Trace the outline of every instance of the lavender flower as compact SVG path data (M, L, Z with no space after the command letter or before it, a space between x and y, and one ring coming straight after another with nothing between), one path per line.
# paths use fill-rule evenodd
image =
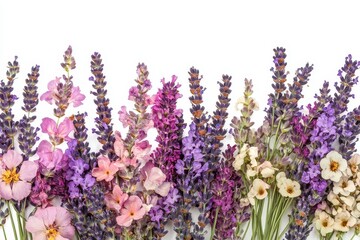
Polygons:
M164 79L162 80L163 88L159 90L155 97L154 104L152 108L152 113L154 125L158 132L156 140L158 142L158 146L154 151L152 155L153 160L167 176L167 181L173 182L175 171L175 164L181 157L181 142L183 131L185 127L183 118L182 109L176 109L176 101L182 96L179 91L180 84L176 84L177 77L173 76L171 81L165 83Z
M175 179L175 165L178 160L181 159L182 136L185 125L182 116L182 110L176 108L176 101L182 96L178 90L180 85L176 83L177 77L173 76L171 81L165 83L164 78L162 81L163 86L156 95L154 104L152 108L152 113L154 126L158 131L158 135L156 139L158 146L151 156L152 160L157 168L158 167L167 175L166 180L172 183ZM159 239L167 233L164 227L168 221L170 216L174 213L176 201L179 198L178 191L174 186L166 197L158 200L157 205L152 208L150 212L151 220L156 222L153 235L158 239Z
M28 79L26 79L26 85L24 88L23 97L24 97L23 101L24 105L22 109L26 113L20 121L18 127L20 132L18 138L19 146L23 153L24 160L27 160L36 153L36 149L32 149L36 143L39 139L36 133L40 130L37 126L36 128L30 125L36 118L36 116L29 116L36 111L36 107L39 101L38 97L37 86L39 74L39 66L32 67L32 72L28 74Z
M175 167L178 181L176 185L179 191L180 198L177 203L177 211L173 218L174 224L174 230L177 234L176 239L180 240L185 239L201 239L201 237L196 234L199 229L198 225L193 222L190 210L197 201L197 197L195 195L197 189L198 189L197 185L201 184L199 180L203 173L208 170L208 164L204 162L203 156L201 150L204 144L197 133L196 124L191 122L188 136L184 137L182 141L183 146L182 150L183 158L178 160Z
M95 120L96 126L96 131L95 129L92 131L98 135L97 139L101 143L102 147L100 151L101 154L106 155L112 160L115 160L116 157L113 148L113 146L115 139L113 135L113 125L111 122L112 118L111 114L112 108L109 107L109 100L110 99L106 98L107 90L105 89L107 82L105 81L105 77L103 73L103 67L101 55L96 52L90 57L92 58L91 65L91 71L93 75L89 80L93 82L93 87L95 91L90 92L97 98L94 101L97 107L96 110L98 116Z
M2 144L0 145L3 153L7 151L8 148L14 149L14 144L13 140L17 132L17 124L14 120L14 116L12 113L12 107L14 103L17 98L13 93L13 84L17 74L19 73L19 65L17 61L17 57L16 56L14 62L8 62L8 69L6 73L7 77L7 82L1 81L0 84L0 111L1 109L0 118L0 126L1 132L0 137L1 137L0 141Z
M59 118L65 116L65 112L68 107L70 103L70 99L72 94L73 85L72 78L73 80L73 76L70 75L70 70L75 69L76 67L76 63L74 58L72 55L72 48L70 45L65 52L63 56L64 58L64 63L61 63L61 65L64 69L66 71L67 75L63 75L63 77L64 83L60 82L58 83L57 87L57 91L55 105L56 103L57 108L54 109L54 112L55 116Z
M355 146L358 140L358 137L357 137L360 133L360 107L357 107L350 112L346 115L344 120L345 122L339 137L339 152L343 157L345 159L349 160L353 154L354 153L356 152Z
M66 208L74 215L73 222L79 235L85 239L94 239L98 240L105 239L113 235L114 228L115 224L114 220L109 220L115 218L111 212L106 208L104 198L104 189L100 183L96 182L94 177L91 176L91 171L96 161L96 157L94 153L90 153L89 143L87 141L88 136L85 121L86 113L79 113L74 116L73 122L75 129L74 136L76 140L68 142L68 148L65 153L69 159L69 168L66 173L66 177L69 197L67 199L65 203ZM106 227L102 228L102 223L105 223Z

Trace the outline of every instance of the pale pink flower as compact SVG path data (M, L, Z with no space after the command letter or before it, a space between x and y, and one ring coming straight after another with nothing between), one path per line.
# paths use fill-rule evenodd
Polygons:
M49 207L43 209L39 208L34 215L29 218L26 224L26 230L32 234L33 240L72 240L75 234L75 230L71 223L71 214L65 209L61 207Z
M42 119L41 128L43 133L47 133L49 136L51 141L54 145L58 145L62 143L65 140L69 140L68 134L75 129L74 128L72 121L68 118L66 118L57 126L56 122L52 119L47 117Z
M44 170L54 170L56 171L65 167L66 161L63 161L63 153L61 149L53 149L53 147L51 143L45 140L44 140L40 142L40 143L37 150L37 154L39 157L39 163L47 169Z
M153 190L154 191L160 195L164 197L167 196L168 193L170 189L171 185L169 182L165 182L166 178L166 175L162 172L160 168L156 167L150 162L149 162L143 167L142 171L145 176L145 180L143 184L145 189L149 191Z
M0 169L0 195L3 199L8 200L13 199L19 201L25 198L30 194L31 190L31 182L36 175L38 169L38 165L34 162L28 161L23 162L23 158L20 154L13 150L8 150L3 156L2 162L3 162L2 166ZM16 168L21 164L20 171Z
M136 164L144 165L149 159L150 157L151 146L147 140L144 141L138 142L136 142L132 149L132 152L134 156L133 158L137 159L136 160Z
M48 83L48 91L41 95L40 100L44 100L51 104L53 103L53 100L57 101L59 100L58 95L59 94L57 88L58 84L59 84L61 79L60 77L56 77L56 78ZM74 107L78 107L78 106L82 105L82 101L85 99L85 95L81 94L80 92L80 88L78 87L73 87L71 90L71 95L69 100L69 104L72 103Z
M61 77L57 77L53 80L49 81L47 87L48 87L48 91L41 95L40 100L44 100L51 104L52 104L53 100L57 100L59 99L55 96L58 94L57 87L57 85L60 83Z
M101 181L104 180L108 182L111 181L118 170L118 168L114 162L110 162L110 161L107 157L103 156L99 156L98 159L98 167L97 167L92 170L92 175L97 178L96 179L97 181Z
M68 102L73 104L73 107L77 107L81 105L82 105L82 101L85 99L85 95L84 95L80 93L80 88L78 87L73 87L72 90L71 96L69 100L70 101Z
M342 157L339 153L335 151L331 151L320 161L320 165L322 170L321 173L322 178L331 180L334 182L339 182L342 175L346 172L347 166L347 161L344 159Z
M124 227L129 227L133 221L134 220L138 220L142 218L145 215L146 211L141 200L138 196L130 196L128 200L124 203L123 207L121 210L121 215L116 218L117 224Z
M115 185L111 194L110 193L106 194L105 198L105 202L108 208L111 209L115 210L118 212L119 212L123 205L125 201L129 198L128 194L123 192L118 185Z
M124 128L125 128L130 125L132 125L132 122L129 116L129 114L128 114L125 106L122 106L120 111L118 112L119 114L119 119L121 123L122 123Z
M116 161L117 166L119 167L120 171L126 172L126 167L131 165L135 167L136 167L136 160L135 158L131 158L129 157L129 153L124 144L124 142L122 138L120 133L117 131L116 133L115 131L115 136L114 149L115 153L118 157L118 159Z

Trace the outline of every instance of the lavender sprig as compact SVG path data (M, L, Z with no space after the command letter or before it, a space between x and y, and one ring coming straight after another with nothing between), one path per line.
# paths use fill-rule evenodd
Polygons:
M95 91L90 92L97 98L93 101L97 106L96 111L98 116L95 120L96 128L92 131L98 135L97 139L101 144L103 148L99 151L103 155L107 155L111 160L115 160L116 157L114 151L113 146L115 139L113 135L113 127L111 115L112 108L109 107L109 100L106 96L107 92L106 87L107 82L105 81L105 77L103 73L103 67L101 55L96 52L90 57L92 58L91 65L91 71L93 75L89 80L93 82L93 87Z
M355 77L355 73L358 69L360 65L360 62L352 60L352 56L349 54L345 59L345 63L343 67L338 71L338 75L340 79L340 86L337 81L335 84L336 91L334 95L334 106L336 118L336 125L338 129L339 133L341 133L341 124L345 117L346 116L342 114L347 110L347 106L351 97L352 98L355 96L351 92L354 85L358 83L358 77Z
M25 113L25 114L20 121L18 126L20 132L18 137L19 147L22 151L24 160L27 160L36 153L36 149L32 150L34 146L39 139L37 133L41 128L31 126L31 123L36 119L35 115L31 116L31 114L35 112L37 104L39 103L38 92L37 93L38 88L37 86L39 74L39 68L41 68L37 65L31 68L32 72L28 74L28 78L26 80L26 85L24 86L23 97L24 97L23 101L24 105L22 109Z
M115 223L113 214L106 207L104 203L104 190L100 183L96 182L95 178L91 177L91 171L96 161L96 155L90 152L89 144L87 141L87 129L85 125L85 121L86 113L79 113L74 116L73 123L75 128L74 137L75 137L75 141L69 143L69 148L66 153L70 159L69 162L69 168L67 172L67 184L69 193L69 197L65 204L67 208L73 215L73 223L78 233L78 235L85 239L91 239L102 240L113 235ZM105 223L105 227L101 226Z
M8 62L8 69L6 73L7 77L7 83L1 80L0 85L0 111L1 109L0 118L0 125L1 133L0 138L2 144L0 146L4 154L9 148L14 149L14 138L17 132L17 122L14 121L14 116L12 113L12 107L14 103L17 98L17 96L13 94L13 84L17 74L19 73L19 65L17 61L17 57L15 55L15 60L12 62Z
M71 97L72 93L73 83L72 78L73 80L73 76L70 75L70 70L75 69L76 67L76 63L74 58L72 55L72 48L70 45L65 52L63 56L64 58L64 63L61 63L61 65L64 69L66 71L67 75L63 75L63 80L65 81L64 83L60 82L57 85L57 92L55 98L56 99L55 103L57 107L57 108L54 109L54 115L59 118L65 116L65 112L68 107L70 103L69 101Z
M185 126L183 118L182 109L176 109L177 100L182 96L179 92L180 84L176 84L177 77L173 76L171 81L167 82L163 79L162 80L163 87L158 92L156 95L154 104L152 108L152 113L154 125L158 132L156 140L159 144L151 156L153 163L158 167L166 174L166 181L176 184L174 182L176 178L175 170L175 165L178 160L182 158L181 147L182 149L182 137ZM178 198L178 189L174 185L167 196L157 201L156 206L152 207L150 214L152 221L156 222L153 232L156 239L161 239L167 232L164 227L176 210L175 205Z
M356 150L355 146L359 139L358 136L360 133L360 106L354 109L346 115L344 120L345 122L339 137L339 152L342 156L344 159L349 160L353 154L357 151Z

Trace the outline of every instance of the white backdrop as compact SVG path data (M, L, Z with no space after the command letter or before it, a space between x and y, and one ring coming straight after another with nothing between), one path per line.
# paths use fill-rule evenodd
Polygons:
M20 97L26 75L34 64L40 64L40 92L44 93L48 81L63 74L60 64L62 56L68 45L72 45L77 67L73 72L75 86L79 85L87 97L83 105L75 111L89 111L89 129L95 113L93 98L89 93L91 85L88 79L90 75L90 56L95 50L103 55L104 70L108 84L108 91L116 129L120 129L117 112L122 105L131 106L127 100L128 90L134 83L137 62L145 62L148 66L155 93L160 84L160 78L170 79L173 74L177 75L182 86L181 90L184 96L178 104L184 109L186 122L190 121L188 94L188 69L194 65L204 76L203 84L207 87L204 98L208 112L214 111L215 95L218 91L217 83L223 73L233 76L232 104L229 111L230 117L240 114L235 111L234 104L243 91L243 81L245 77L253 79L255 87L254 97L260 104L260 109L264 109L271 86L271 73L273 48L279 46L286 47L288 56L288 69L292 77L295 70L309 62L315 64L309 86L305 88L305 99L302 103L313 102L312 97L325 79L332 84L337 80L337 71L343 65L345 56L351 52L355 59L360 59L359 5L354 1L296 1L221 1L178 1L81 1L10 1L0 0L0 79L5 78L7 61L18 55L21 71L15 85L16 92ZM39 104L38 120L52 113L51 107L45 101ZM18 119L22 116L21 101L17 101L15 114ZM259 111L255 114L257 126L262 122L263 112ZM358 98L351 103L353 107L359 103L360 94ZM355 93L359 93L360 86L355 86ZM172 234L166 239L173 239Z

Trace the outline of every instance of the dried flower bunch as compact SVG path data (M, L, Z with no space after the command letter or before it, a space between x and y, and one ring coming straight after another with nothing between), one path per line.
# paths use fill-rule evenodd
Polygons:
M180 84L175 74L169 81L161 79L161 88L153 95L147 66L142 63L137 65L134 86L129 89L128 100L133 102L133 108L128 110L124 105L118 110L118 119L124 129L115 129L112 109L107 93L107 85L102 57L97 51L91 56L89 84L94 88L90 93L94 98L95 112L81 112L81 106L86 99L72 73L76 68L76 62L70 45L65 52L62 67L64 74L48 82L47 91L39 95L37 86L40 76L40 66L34 65L26 78L23 93L23 117L17 120L13 107L18 98L15 94L13 84L20 70L17 58L8 64L6 79L0 82L0 221L4 239L28 240L85 239L103 240L110 239L163 239L171 230L178 240L225 239L233 240L249 238L253 240L306 239L312 230L316 230L320 239L343 239L349 232L355 236L360 234L360 155L355 152L360 130L360 106L352 110L347 109L350 99L356 97L352 92L358 81L356 74L360 64L347 55L344 66L338 72L339 81L334 84L335 93L331 94L329 83L325 81L313 100L303 106L303 87L309 83L313 66L308 64L298 68L292 81L288 78L285 48L274 48L272 75L272 91L269 96L262 125L255 130L253 114L260 106L253 97L254 86L252 80L244 79L244 91L235 105L240 114L228 122L233 78L224 74L218 83L220 92L211 115L207 112L204 105L206 93L199 70L193 67L189 71L190 108L191 120L187 123L183 117L183 109L179 108L178 101L182 97ZM36 112L40 100L54 105L53 116L42 117L40 126L35 126ZM86 125L89 115L96 114L94 128L90 134ZM157 132L154 145L147 139L150 128ZM97 138L98 149L92 149L89 142ZM12 227L13 233L11 239L4 227ZM225 144L226 136L232 136L232 143ZM39 130L47 136L42 139L38 136Z

